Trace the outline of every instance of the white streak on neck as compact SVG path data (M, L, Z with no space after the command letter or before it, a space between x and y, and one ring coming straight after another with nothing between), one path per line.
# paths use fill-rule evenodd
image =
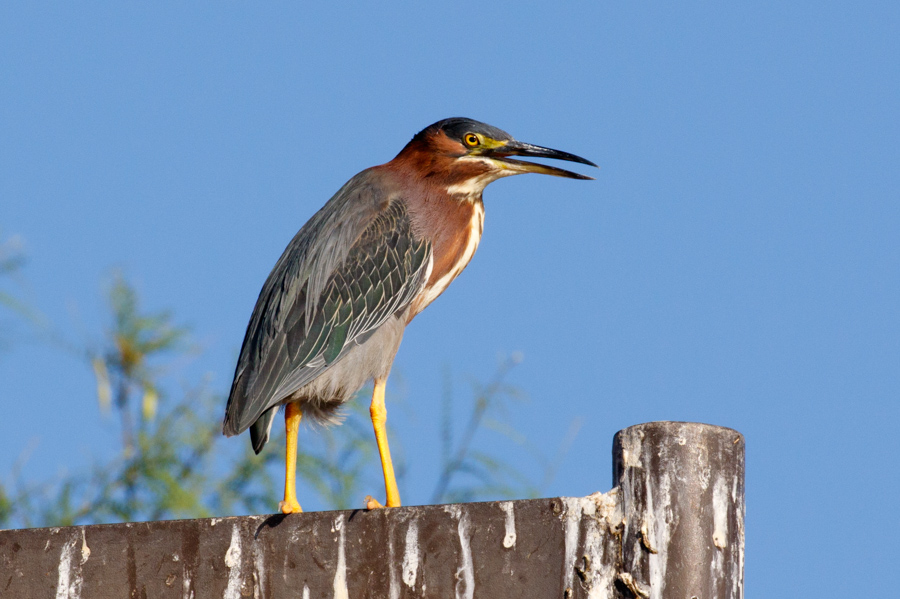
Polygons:
M460 161L475 162L486 164L489 170L482 174L474 176L458 184L450 185L446 188L449 195L457 197L461 196L469 201L473 201L481 195L485 187L492 182L500 178L512 175L517 174L513 169L503 168L504 163L485 158L479 157L467 156L459 159Z
M498 178L489 173L471 178L461 183L450 185L446 188L448 194L454 197L462 197L468 201L472 201L476 197L481 195L486 185Z
M439 296L464 269L471 260L477 250L483 230L484 218L484 206L480 202L473 205L473 212L468 227L468 236L465 248L461 257L451 269L426 290L424 298L421 302L418 311L420 312Z

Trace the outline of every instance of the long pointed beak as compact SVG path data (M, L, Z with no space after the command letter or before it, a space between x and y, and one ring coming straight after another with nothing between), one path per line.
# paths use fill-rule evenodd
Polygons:
M556 167L514 159L509 156L518 156L548 158L579 163L597 167L596 164L586 159L570 153L512 140L505 144L487 151L484 155L493 159L518 173L537 173L576 179L589 180L593 178Z

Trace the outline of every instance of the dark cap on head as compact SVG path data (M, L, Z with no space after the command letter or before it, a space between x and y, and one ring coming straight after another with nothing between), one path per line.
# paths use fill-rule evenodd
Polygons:
M464 136L468 133L474 133L483 135L493 140L502 141L513 140L512 136L506 132L502 130L482 122L467 118L461 117L452 117L437 122L427 127L418 133L413 139L422 139L431 135L439 131L443 131L447 137L453 140L462 142Z

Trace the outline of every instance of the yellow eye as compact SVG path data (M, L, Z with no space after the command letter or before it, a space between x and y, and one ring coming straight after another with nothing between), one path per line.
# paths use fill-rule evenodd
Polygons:
M464 136L464 140L467 145L471 147L477 146L479 142L478 136L473 133L469 133Z

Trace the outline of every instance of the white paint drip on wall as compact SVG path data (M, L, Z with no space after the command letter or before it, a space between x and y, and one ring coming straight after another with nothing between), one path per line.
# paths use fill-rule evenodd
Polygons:
M183 570L182 595L183 599L194 599L194 593L191 587L191 574L185 565Z
M60 555L60 559L58 567L58 577L56 593L56 599L68 599L70 595L70 589L69 591L71 569L72 555L74 548L74 541L69 541L64 544Z
M641 461L642 443L644 435L643 431L636 431L636 434L630 434L621 439L623 445L622 452L623 466L627 468L640 468L642 465Z
M408 528L405 539L405 547L404 556L402 562L402 580L409 588L413 589L417 578L417 574L419 559L418 534L418 527L417 520L413 519Z
M252 550L253 555L255 572L254 599L259 599L265 596L264 587L265 589L266 573L263 552L259 544L254 542Z
M290 531L288 547L288 550L284 551L281 570L282 574L282 581L288 582L290 569L289 564L291 553L293 551L299 551L301 548L296 547L300 542L300 533L298 528L295 528Z
M663 599L665 588L665 578L668 558L667 551L670 536L669 523L671 519L671 508L666 505L657 506L654 500L652 485L647 483L646 487L649 524L647 529L652 540L652 545L658 552L649 554L650 586L650 599ZM663 502L670 496L671 482L667 471L660 479L659 492Z
M607 559L605 553L609 548L608 541L610 537L621 531L624 521L621 500L618 489L614 488L607 493L596 493L584 499L591 500L595 513L594 517L589 518L585 535L585 554L589 561L586 565L588 584L588 599L604 599L615 596L615 584L618 573L615 560Z
M91 551L86 542L86 531L84 527L82 527L82 541L81 550L82 556L81 563L82 565L87 562L90 557Z
M717 550L710 564L710 574L712 580L721 580L727 578L726 568L730 563L726 563L724 550L728 545L728 510L729 506L728 495L728 482L724 477L720 476L715 479L712 497L713 527L712 540Z
M346 577L345 538L344 517L345 516L341 515L334 521L332 531L339 532L338 553L338 558L333 586L333 599L349 599L349 596Z
M302 594L302 599L310 599L310 593L309 589L307 585L304 585L303 591Z
M389 575L389 595L390 599L400 599L400 587L397 576L395 564L395 553L393 528L392 526L388 534L388 548L389 558L387 564Z
M192 573L187 562L188 561L182 561L182 599L194 599L194 593L191 587L192 579ZM174 561L181 561L177 554L174 557Z
M240 599L241 595L241 568L242 548L239 528L236 524L232 530L231 541L224 558L225 565L229 568L228 581L226 588L223 595L223 599Z
M501 502L500 506L504 511L506 515L505 522L505 534L503 542L503 546L508 549L514 548L516 544L516 532L515 525L514 504L510 500L509 502Z
M467 512L463 512L459 518L458 529L458 533L460 540L462 562L456 573L457 580L456 589L456 599L473 599L474 595L474 567L470 544L469 520ZM461 591L460 587L460 583L464 583Z
M735 512L737 533L738 533L738 545L737 549L738 553L739 571L740 575L736 575L732 577L732 597L743 596L742 577L744 570L744 500L743 495L738 493L738 477L734 477L731 492L732 500Z
M605 494L598 492L585 497L573 497L561 498L565 506L565 512L562 516L564 528L564 589L574 589L575 585L574 575L577 569L581 580L577 583L585 587L588 599L604 599L615 595L615 583L618 573L614 560L607 559L605 553L610 538L621 530L624 522L624 517L618 489L614 489ZM580 542L583 550L580 555L578 551Z
M564 569L565 567L564 589L568 589L573 588L574 577L575 555L579 539L580 527L582 512L582 502L583 498L573 497L561 498L567 508L564 517Z
M728 510L728 495L727 482L724 477L718 477L714 485L712 502L714 526L713 535L713 542L716 547L723 550L727 545L728 531L728 524L727 520Z
M708 450L705 446L698 447L698 462L705 465L699 473L699 478L701 486L704 491L708 489L712 476L712 469L710 463L709 464Z
M615 569L612 565L604 565L603 544L604 538L600 530L600 523L595 518L587 518L584 527L584 543L583 566L584 570L583 577L588 590L587 599L607 599L609 590L613 587L616 574Z
M456 572L455 599L474 599L474 566L470 544L470 534L468 513L463 511L459 505L446 505L443 509L452 515L459 522L457 527L461 550L461 563Z
M60 559L58 569L58 578L56 592L56 599L80 599L83 582L81 566L87 559L82 551L82 560L75 560L75 553L78 540L77 536L72 538L63 545L60 555ZM87 554L89 557L89 550Z

